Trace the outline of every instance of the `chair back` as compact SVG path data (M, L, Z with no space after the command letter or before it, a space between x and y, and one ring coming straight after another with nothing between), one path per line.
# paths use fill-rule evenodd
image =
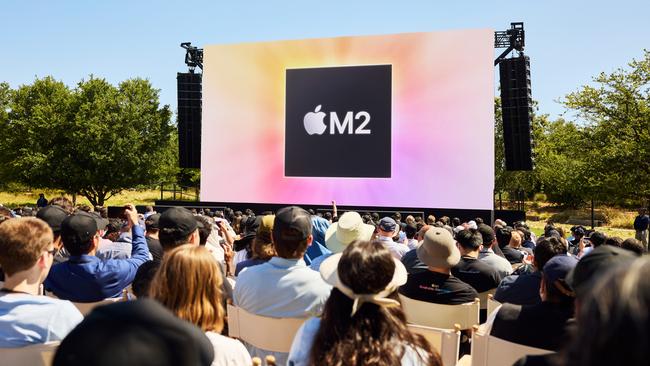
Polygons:
M16 348L4 348L0 349L0 359L3 365L22 366L51 366L57 348L60 342L56 342L50 342L42 344L37 344Z
M501 303L495 300L493 294L488 294L487 301L487 312L488 316L498 307L502 304Z
M553 351L536 348L523 345L503 340L485 333L476 325L472 336L471 349L471 362L472 366L507 365L511 365L521 358L528 355L541 355L554 353Z
M408 329L414 333L422 335L428 342L440 355L442 360L443 366L453 366L457 363L459 354L461 334L459 325L456 329L442 329L410 324L408 324Z
M229 336L240 339L258 348L270 351L287 353L290 351L294 336L306 319L298 318L274 318L256 315L249 313L242 309L232 305L228 304L227 309Z
M413 324L436 328L449 329L454 329L456 324L460 325L460 329L471 329L473 325L479 323L480 302L478 298L473 302L459 305L447 305L437 304L411 299L400 294L399 297L408 322Z
M496 291L496 288L477 294L480 301L480 310L484 310L488 308L488 298L490 295L494 295ZM488 313L489 315L489 310Z

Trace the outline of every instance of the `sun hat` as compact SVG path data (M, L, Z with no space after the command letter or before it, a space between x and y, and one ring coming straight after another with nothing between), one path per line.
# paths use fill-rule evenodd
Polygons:
M328 249L335 253L341 252L351 243L356 240L370 240L375 230L375 226L364 223L359 213L350 211L345 213L339 218L338 222L332 224L327 230L325 234L325 243Z
M431 227L424 235L423 242L416 250L417 258L428 266L435 267L450 268L456 265L460 260L460 253L452 236L446 229L437 227Z
M371 294L357 294L351 289L341 282L338 272L338 265L342 257L343 253L337 253L332 255L322 262L320 266L320 272L321 276L325 282L335 287L348 297L354 301L350 317L354 315L364 302L369 302L381 306L401 306L397 300L391 299L386 297L398 289L402 285L406 283L408 274L405 267L399 260L392 258L395 265L395 270L391 280L384 289L377 293Z

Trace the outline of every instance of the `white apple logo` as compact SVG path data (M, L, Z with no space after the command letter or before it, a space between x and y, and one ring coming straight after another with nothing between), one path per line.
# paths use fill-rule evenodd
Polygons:
M309 135L317 134L319 135L323 134L327 127L324 121L326 114L321 111L321 105L317 105L314 112L309 112L305 115L303 120L305 129Z

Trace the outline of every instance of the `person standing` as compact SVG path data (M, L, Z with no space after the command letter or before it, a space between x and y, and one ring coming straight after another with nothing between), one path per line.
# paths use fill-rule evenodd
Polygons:
M45 198L44 193L40 193L39 196L39 197L36 203L37 207L40 208L46 207L48 204L48 200Z
M639 210L639 215L635 218L634 223L634 228L636 232L635 238L641 241L646 250L648 249L648 228L650 224L650 218L647 213L647 210L643 208Z

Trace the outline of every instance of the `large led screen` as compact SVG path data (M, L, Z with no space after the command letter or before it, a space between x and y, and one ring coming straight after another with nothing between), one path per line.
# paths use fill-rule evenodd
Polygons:
M458 31L331 38L206 46L204 51L201 191L201 200L217 202L287 203L327 205L333 200L342 205L469 209L492 209L494 164L493 111L493 30L462 30Z

